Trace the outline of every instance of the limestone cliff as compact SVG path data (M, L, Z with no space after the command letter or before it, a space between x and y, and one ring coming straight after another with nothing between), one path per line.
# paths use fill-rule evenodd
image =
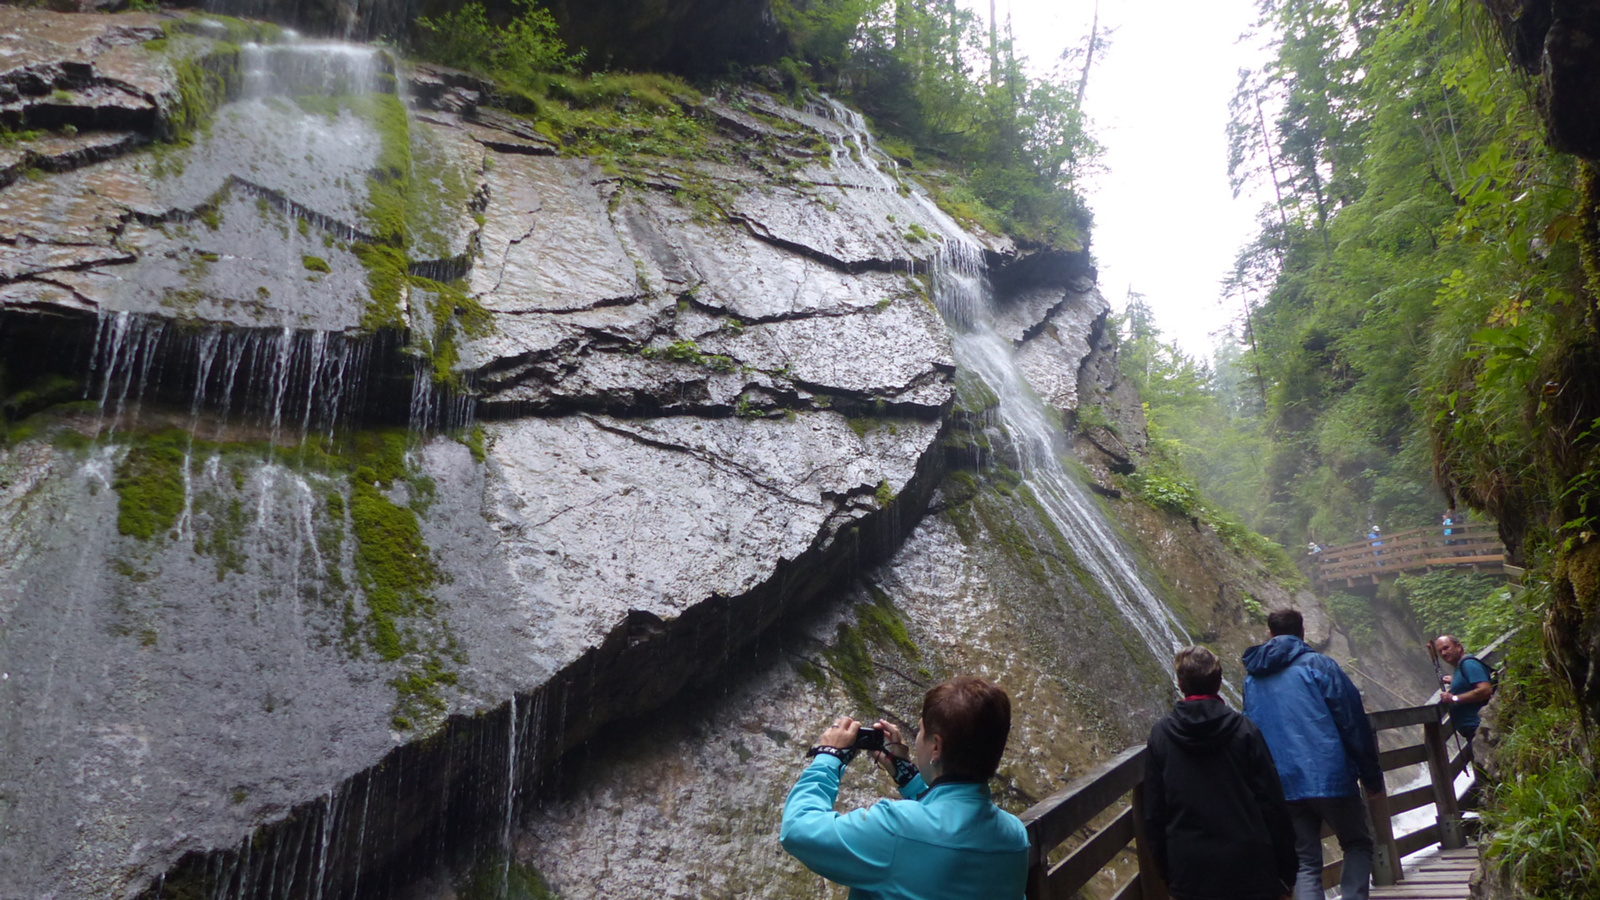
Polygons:
M1003 237L961 229L876 147L858 115L824 97L785 98L733 84L709 92L653 85L618 102L658 118L581 140L469 74L406 64L375 48L297 40L268 25L204 15L73 15L0 7L9 53L0 64L0 341L6 420L0 484L0 897L503 895L548 881L565 896L806 896L817 884L775 849L776 809L799 753L834 711L910 718L924 686L952 672L983 671L1011 688L1021 713L1001 782L1017 809L1142 736L1171 697L1164 656L1174 643L1203 639L1233 653L1253 637L1260 608L1300 601L1208 533L1120 498L1058 498L1031 479L1038 466L1075 467L1062 426L1087 403L1103 409L1077 446L1091 478L1139 464L1139 402L1118 379L1087 252L1019 249ZM957 358L971 323L933 297L954 282L993 288L989 349L1016 363L1006 402ZM1042 439L1005 416L1015 396L1037 402ZM1064 525L1058 506L1071 500L1086 527Z

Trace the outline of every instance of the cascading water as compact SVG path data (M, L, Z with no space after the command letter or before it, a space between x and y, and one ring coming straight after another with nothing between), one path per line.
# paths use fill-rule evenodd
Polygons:
M959 366L979 377L999 399L998 416L1021 458L1023 479L1100 589L1107 593L1162 667L1169 665L1174 651L1183 645L1181 629L1171 611L1145 582L1133 557L1095 501L1062 461L1063 432L1057 415L1051 412L1027 383L1017 364L1014 345L994 330L994 302L983 251L965 231L920 191L912 188L910 198L943 234L944 241L930 261L935 303L955 331L953 349ZM879 166L879 159L896 168L894 160L875 146L861 114L827 97L817 111L847 129L844 145L834 145L832 164L852 174L898 202L902 183Z
M373 335L356 326L360 308L321 324L314 319L339 302L317 278L297 275L272 284L273 315L238 314L240 303L231 299L197 317L216 316L219 324L180 328L166 314L101 308L87 350L88 373L83 398L98 401L103 429L111 431L134 424L147 397L189 403L191 434L204 410L216 413L218 438L230 423L264 427L273 443L321 428L329 434L354 413L389 422L401 418L414 430L460 427L474 418L474 398L435 383L432 360L411 354L389 360L395 336ZM373 241L360 212L367 206L366 176L378 154L378 141L346 106L362 97L394 90L390 59L378 48L327 41L301 41L292 37L278 44L247 43L240 48L241 89L219 117L221 125L196 143L188 177L157 183L180 206L201 199L200 191L220 189L200 206L253 205L264 223L270 207L283 217L281 255L272 250L269 268L295 274L319 263L324 272L335 244ZM410 403L378 411L363 408L369 382L384 378L410 383ZM426 275L458 277L461 272L430 262ZM283 160L317 160L317 165L283 166ZM357 274L356 293L365 301L364 275ZM180 215L172 221L180 227L193 220ZM249 246L244 252L270 252Z
M1012 342L994 332L986 275L972 264L973 253L959 248L944 250L934 267L934 299L951 322L970 322L954 336L954 352L960 366L979 377L999 399L998 416L1021 458L1023 479L1100 589L1107 593L1162 667L1169 664L1174 651L1183 645L1178 624L1169 609L1146 584L1128 550L1094 500L1061 460L1063 434L1058 420L1029 386L1018 368Z

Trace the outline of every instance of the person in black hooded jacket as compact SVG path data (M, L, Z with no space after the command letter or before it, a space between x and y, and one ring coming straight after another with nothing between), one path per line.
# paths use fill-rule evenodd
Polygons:
M1152 854L1175 900L1280 900L1292 892L1297 868L1293 829L1276 768L1264 738L1251 720L1228 708L1219 695L1223 671L1215 654L1202 647L1187 647L1176 654L1175 665L1179 686L1185 696L1151 731L1145 756L1144 824Z

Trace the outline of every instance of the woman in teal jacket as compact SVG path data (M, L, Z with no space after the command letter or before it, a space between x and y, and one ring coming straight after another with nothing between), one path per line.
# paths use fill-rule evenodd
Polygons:
M999 687L965 675L933 687L926 696L912 763L898 728L881 720L874 727L885 733L887 752L872 753L894 777L904 800L885 801L843 815L834 810L843 771L852 758L860 722L845 716L825 731L809 755L814 757L787 798L780 840L784 848L814 872L851 888L851 900L985 900L1024 896L1029 840L1021 821L994 805L987 783L997 769L1010 727L1010 700Z

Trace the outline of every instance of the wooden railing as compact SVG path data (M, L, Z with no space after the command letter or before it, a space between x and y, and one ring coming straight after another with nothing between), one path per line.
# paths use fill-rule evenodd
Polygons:
M1144 744L1130 748L1024 812L1021 817L1031 837L1030 867L1027 891L1028 900L1067 900L1115 860L1133 861L1133 873L1110 894L1110 900L1167 900L1168 895L1142 833ZM1465 846L1469 822L1463 821L1454 789L1455 778L1470 762L1470 745L1462 742L1458 754L1450 756L1447 743L1454 731L1439 705L1428 705L1373 712L1367 718L1378 732L1421 726L1421 742L1381 752L1380 763L1385 772L1426 763L1430 783L1414 789L1368 797L1376 841L1372 881L1379 885L1393 885L1403 878L1401 858L1434 843L1448 849ZM1436 808L1434 823L1401 836L1394 833L1392 817L1431 804ZM1339 883L1343 859L1325 865L1322 878L1326 887ZM1060 850L1097 820L1104 822L1063 854Z
M1342 582L1349 587L1359 581L1375 583L1384 575L1406 572L1424 572L1441 567L1500 568L1505 552L1494 524L1450 525L1448 536L1443 525L1406 530L1378 538L1327 548L1311 557L1313 577L1320 583Z

